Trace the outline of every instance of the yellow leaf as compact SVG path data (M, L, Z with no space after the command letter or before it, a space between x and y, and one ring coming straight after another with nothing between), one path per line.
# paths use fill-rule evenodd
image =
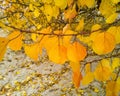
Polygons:
M55 63L60 64L64 64L65 62L66 60L67 62L67 55L66 48L62 45L55 45L57 46L53 45L50 51L48 52L49 60L53 61Z
M74 6L69 8L66 10L65 10L64 14L65 20L69 20L70 23L71 21L77 14L76 9L76 5L74 3Z
M6 51L7 46L8 42L8 40L6 38L2 37L0 37L0 61L1 61Z
M120 42L120 27L119 26L117 27L114 26L110 27L107 31L107 32L112 34L115 38L116 44L119 44Z
M29 4L29 8L32 12L34 9L34 8L33 4Z
M99 30L101 27L101 25L97 24L96 24L92 26L91 31L95 31L98 32L101 30ZM98 29L99 31L97 31Z
M36 8L34 11L34 15L35 17L39 17L39 13L40 14L38 9Z
M66 24L63 29L63 33L66 33L67 30L70 30L70 24Z
M94 52L100 55L102 54L106 54L111 52L115 47L115 43L116 45L115 40L115 39L113 35L107 32L103 32L98 34L97 35L94 40L92 46Z
M78 42L74 42L73 44L69 44L67 47L67 56L69 60L73 62L77 62L83 60L87 54L86 49L85 47Z
M45 36L43 40L42 40L44 48L46 49L47 53L49 53L49 52L53 46L57 46L58 44L58 38L55 36L46 36L46 38Z
M39 53L40 55L39 44L37 42L36 44L24 45L24 48L25 54L34 60L37 61L38 59Z
M95 79L99 81L105 81L109 79L111 75L112 71L109 60L105 59L103 59L97 66L94 72Z
M47 4L45 4L44 7L43 11L46 16L48 21L50 21L52 17L53 13L53 10L51 5Z
M75 87L78 88L79 88L80 84L81 79L82 81L82 76L81 72L77 71L79 72L73 72L73 82Z
M94 73L92 72L88 72L83 78L81 82L82 82L82 85L87 85L94 80Z
M87 6L89 8L93 8L95 5L95 0L78 0L78 5L82 7Z
M73 72L80 72L80 63L78 62L70 62L70 66Z
M87 63L85 67L85 72L86 74L90 72L91 72L91 70L90 63Z
M118 13L113 13L113 14L109 16L106 20L106 23L113 23L116 19L118 17Z
M20 50L21 50L22 44L23 34L18 31L16 31L12 32L11 34L9 34L7 38L9 39L9 43L8 44L9 48L15 51Z
M93 81L94 79L94 74L95 73L91 72L90 63L88 63L87 65L86 63L85 70L85 75L82 80L82 85L86 85ZM89 79L88 80L88 78L89 78Z
M75 0L67 0L67 5L70 6L74 1Z
M59 15L59 8L57 6L53 6L52 8L53 12L52 16L56 18L57 20L57 16Z
M89 46L91 46L91 41L90 36L86 36L80 35L78 36L77 36L81 42L83 42Z
M80 19L79 23L76 28L75 30L78 31L82 31L84 27L84 18L83 18L81 19Z
M112 62L112 66L113 70L118 67L120 66L120 58L113 58Z
M101 29L101 25L97 24L96 24L92 26L91 31L92 32L94 33L91 33L90 36L90 40L93 41L94 41L94 40L99 33L100 31L101 33L100 27ZM95 31L96 32L94 32L94 31Z
M106 90L106 96L118 96L119 90L119 86L116 81L109 81L108 83L107 81Z
M108 18L111 14L116 13L116 9L112 3L111 4L111 0L107 1L109 0L102 0L102 1L99 8L100 11L105 18Z
M53 2L53 0L42 0L43 3L45 3L49 4Z
M111 0L112 2L112 3L116 4L120 2L120 0Z
M62 40L63 40L63 45L67 47L69 44L72 37L73 36L69 34L76 34L74 31L70 30L69 31L69 27L68 29L65 30L67 31L63 30L63 34L66 35L67 34L71 36L64 36Z
M54 0L56 6L57 6L61 9L65 9L67 6L67 0Z

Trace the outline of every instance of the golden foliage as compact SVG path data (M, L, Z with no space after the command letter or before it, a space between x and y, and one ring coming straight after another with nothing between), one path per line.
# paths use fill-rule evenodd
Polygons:
M0 37L0 62L3 58L4 54L5 54L8 42L8 39L4 38L5 37Z
M82 7L87 6L89 8L93 8L95 5L95 0L78 0L78 5Z
M112 71L112 69L111 69L109 60L105 59L103 59L97 66L94 72L95 79L99 81L105 81L109 79L111 75Z
M78 42L74 42L73 44L69 44L69 46L67 48L67 54L68 60L72 61L73 62L77 62L83 60L87 54L86 49L83 45Z
M91 72L90 64L88 63L85 67L85 75L81 82L82 82L82 85L87 85L94 80L94 74L95 73ZM88 80L88 78L89 78L89 79Z
M73 82L75 87L78 88L79 88L80 84L81 79L82 81L82 76L81 72L73 72Z
M38 61L38 57L40 53L39 45L40 46L38 43L36 44L24 45L25 54L31 58L36 61Z
M58 46L53 46L48 53L49 59L50 60L54 62L55 63L60 64L64 64L65 62L66 60L67 62L67 51L66 47L65 47L62 45L56 45Z
M4 0L4 4L0 2L1 5L0 10L1 11L0 18L0 28L11 32L6 38L0 37L0 61L1 61L6 51L7 46L14 51L21 50L22 46L24 47L25 54L31 58L35 61L38 61L44 47L48 55L49 60L57 64L63 64L67 61L69 63L73 73L73 82L76 88L80 87L80 82L83 85L87 85L91 83L95 79L99 81L106 82L106 96L117 96L119 90L118 86L120 81L119 77L117 78L118 73L114 73L119 69L120 64L120 60L118 56L115 58L105 59L101 60L97 60L100 61L94 71L92 73L89 62L85 67L85 72L83 72L84 69L81 68L81 61L83 60L87 63L84 59L87 55L87 51L91 51L92 55L94 52L99 55L111 55L107 54L113 51L116 46L120 44L120 29L119 19L119 15L120 8L119 4L120 0L20 0L17 3L17 0L12 0L10 3L10 0ZM22 41L23 39L25 40L30 39L30 45ZM81 44L84 44L86 47L85 47ZM91 50L86 50L87 46L87 48ZM119 53L116 50L116 54ZM23 38L24 34L26 37Z
M9 34L7 38L9 41L8 45L10 49L14 50L15 51L21 50L22 44L23 34L18 31L16 31L12 32L11 34Z
M118 96L118 94L120 90L119 91L120 88L119 83L118 85L116 81L109 81L106 86L106 96Z
M106 54L110 52L115 48L115 43L116 45L115 40L115 39L113 35L109 33L105 32L104 32L97 34L97 35L94 40L92 46L93 49L95 53L100 54L98 55L105 54Z
M54 0L56 6L57 6L62 9L65 9L67 6L67 0Z
M78 31L82 31L84 27L84 18L83 18L81 19L80 19L79 23L76 28L75 30Z
M110 27L107 31L107 32L112 34L115 38L116 44L119 44L120 42L120 27L119 26L117 27L114 26Z

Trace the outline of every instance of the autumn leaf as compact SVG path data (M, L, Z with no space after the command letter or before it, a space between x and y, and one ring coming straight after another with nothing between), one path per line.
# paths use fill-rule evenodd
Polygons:
M38 41L39 40L41 36L40 35L36 33L32 33L31 35L31 39L34 41Z
M101 30L101 25L97 24L96 24L92 26L91 30L92 34L91 32L90 37L91 41L95 41L94 40L99 33L100 32L101 32L100 28ZM95 32L94 33L94 31L95 31Z
M82 75L80 71L80 62L70 62L70 66L72 70L73 74L73 82L75 87L78 88L80 86L80 82L82 79Z
M106 96L118 96L120 86L119 88L119 86L116 81L109 81L108 83L107 81L106 90Z
M112 34L115 38L116 44L119 44L120 42L120 26L117 27L114 26L110 27L107 31L107 32Z
M120 58L113 58L112 63L112 68L113 70L118 67L120 66Z
M93 72L88 72L83 78L81 82L82 82L82 85L87 85L94 80L94 76Z
M39 53L40 55L40 51L39 47L40 47L39 43L35 43L35 44L24 45L24 50L26 55L33 59L35 61L39 60L38 59Z
M58 38L55 36L45 36L42 41L43 43L44 48L46 49L47 53L49 53L49 52L53 46L53 45L56 46L58 45Z
M93 32L94 31L99 32L100 30L98 29L101 29L101 25L97 24L96 24L92 26L91 31Z
M71 6L74 1L75 0L67 0L67 5L70 6Z
M73 72L80 72L80 62L70 62L70 66Z
M80 84L81 79L82 81L82 76L81 72L77 71L79 72L73 72L73 82L75 87L78 88L79 88Z
M89 8L93 8L95 5L95 0L78 0L78 5L82 7L87 6Z
M113 13L113 14L109 16L106 20L106 24L107 22L109 24L114 22L118 16L118 13Z
M82 31L84 27L84 18L83 18L81 19L80 19L79 23L76 28L75 30L78 31Z
M8 39L4 38L5 37L0 37L0 62L3 58L4 54L5 54L8 42Z
M77 14L76 9L76 5L74 3L73 7L71 7L66 10L65 10L64 14L65 20L69 20L70 23L71 21Z
M113 4L116 4L120 2L120 0L111 0Z
M49 4L45 4L44 7L43 11L46 16L48 21L50 21L52 17L53 11L52 6Z
M109 60L105 59L104 59L101 61L100 62L97 66L94 72L95 79L99 81L105 81L109 79L111 75L112 71L112 69L111 69Z
M87 54L86 49L83 45L78 42L74 42L73 44L69 44L69 46L67 48L67 56L69 60L73 62L77 62L83 60Z
M111 4L111 0L107 1L109 0L102 0L102 3L101 1L99 9L102 14L105 18L107 18L112 14L116 13L116 9L112 3Z
M72 37L73 36L69 34L76 34L75 31L69 30L71 29L65 29L67 30L63 30L63 34L66 35L67 34L71 36L64 36L62 39L63 43L62 44L67 47L70 43Z
M37 17L35 18L39 17L39 13L40 14L38 9L36 7L34 11L35 12L33 12L35 17Z
M85 77L84 75L82 80L82 82L81 80L82 85L87 85L94 80L94 74L95 73L91 72L90 64L88 64L90 63L86 64L85 69ZM89 78L89 79L88 80L88 78Z
M54 45L48 53L49 59L50 60L54 62L55 63L60 64L64 64L65 62L66 60L67 62L67 52L66 47L65 47L62 45L55 45L57 46Z
M105 32L104 32L97 34L97 35L94 40L92 46L94 52L100 55L110 53L115 47L115 43L116 45L115 40L115 39L113 35L109 33Z
M56 6L57 6L61 9L65 9L67 6L67 0L54 0Z
M9 39L9 43L8 44L9 48L15 51L21 50L22 44L23 34L22 34L18 31L13 31L12 33L8 35L7 39Z

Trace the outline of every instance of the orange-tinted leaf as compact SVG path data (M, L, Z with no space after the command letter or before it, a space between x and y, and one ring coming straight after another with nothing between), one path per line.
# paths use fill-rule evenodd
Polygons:
M95 68L94 76L95 74L95 79L99 81L105 81L109 79L111 75L112 71L109 61L110 60L104 59L98 64L98 65L96 69Z
M78 62L70 62L70 67L71 67L73 72L80 72L80 63Z
M58 44L58 38L55 36L45 36L42 41L43 43L44 48L48 51L46 52L49 53L49 52L53 46L57 46Z
M77 71L79 72L73 72L73 82L75 87L78 88L79 88L80 84L81 79L82 81L82 76L81 72Z
M67 48L67 56L69 60L73 62L77 62L83 60L87 54L86 49L85 47L78 42L74 42L73 44L69 44L69 46Z
M28 56L34 60L37 61L38 59L39 54L40 52L39 47L40 47L38 43L35 44L25 45L24 46L24 50L27 56Z
M56 6L57 6L62 9L65 9L67 6L67 0L54 0Z
M60 46L56 45L56 47L54 44L51 49L48 53L49 59L55 63L60 64L64 64L65 62L66 60L67 62L67 52L65 51L67 51L65 47L62 45L58 45Z
M6 38L2 37L0 37L0 61L1 61L6 51L7 46L8 42L8 40Z
M83 77L82 81L82 85L86 85L93 81L94 79L94 73L93 72L89 72Z
M67 20L71 21L77 14L76 9L76 5L74 4L75 5L71 8L67 9L64 13L65 20Z
M82 83L82 85L86 85L93 81L94 79L94 74L95 73L91 72L90 63L88 63L87 65L86 63L85 70L85 76L83 76ZM89 78L89 79L88 80L88 78Z
M72 37L73 36L69 34L76 34L74 31L70 30L66 30L66 32L65 30L63 34L65 35L68 34L70 36L65 36L61 39L63 40L62 44L67 47L70 43L70 41Z
M91 31L95 31L99 30L100 32L99 28L100 30L101 26L102 25L96 24L92 26Z
M106 90L106 96L118 96L120 86L119 88L119 86L116 81L109 81L108 83L107 81Z
M102 54L106 54L112 51L115 47L115 39L113 35L109 33L105 32L101 33L97 34L97 35L94 40L92 46L94 52L100 55Z
M23 33L22 35L19 31L15 31L13 32L10 34L9 34L7 38L9 39L9 41L8 45L10 49L17 51L17 50L21 50L22 45Z
M113 23L116 19L118 17L118 13L113 13L113 14L109 16L106 20L106 23Z
M84 27L84 18L82 18L79 22L79 23L76 28L75 30L78 31L82 31Z
M107 32L112 34L115 38L116 44L119 44L120 42L120 26L117 27L114 26L110 27L107 31Z

